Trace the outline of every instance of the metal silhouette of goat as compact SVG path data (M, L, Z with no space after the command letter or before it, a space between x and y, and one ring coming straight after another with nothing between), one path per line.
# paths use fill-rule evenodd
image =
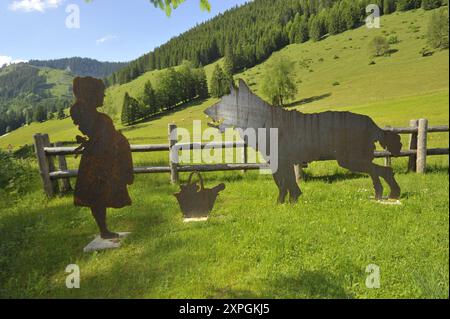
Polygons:
M399 199L401 192L400 188L394 177L392 168L380 166L373 163L375 147L377 141L394 156L400 153L402 146L399 135L379 128L370 117L349 112L334 112L330 111L316 114L306 114L296 111L290 111L268 104L252 92L243 80L240 80L239 88L231 87L231 93L209 108L205 112L214 122L222 124L215 126L222 131L227 128L255 129L257 133L259 128L278 128L278 170L273 173L273 177L279 189L279 202L284 203L288 193L292 202L296 202L302 193L296 181L294 165L316 161L322 159L335 159L340 166L354 172L369 174L373 181L376 200L382 199L383 189L380 178L386 179L391 191L389 199ZM258 145L250 145L253 148L258 149Z

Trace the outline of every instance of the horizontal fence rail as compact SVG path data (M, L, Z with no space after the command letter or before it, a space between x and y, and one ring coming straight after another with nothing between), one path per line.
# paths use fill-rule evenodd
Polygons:
M191 172L195 171L204 172L227 171L245 171L265 169L269 169L269 164L256 164L248 163L248 145L247 141L239 142L205 143L178 143L176 131L178 127L172 123L168 127L168 144L144 145L131 145L131 152L136 153L160 152L165 151L169 152L169 166L134 167L134 174L145 174L170 173L172 183L179 183L179 172ZM76 147L62 147L60 143L51 144L48 134L36 134L34 137L35 149L45 193L50 197L60 191L65 192L71 190L70 179L78 176L78 170L71 170L67 168L66 156L75 155L80 155L84 152ZM444 125L429 127L426 119L410 120L410 127L388 127L383 130L401 134L410 134L409 149L403 150L395 156L386 150L374 152L375 158L384 158L387 166L391 166L391 158L398 157L409 157L408 170L423 174L426 170L426 156L449 155L449 148L441 148L427 149L427 133L449 132L449 125ZM243 148L242 163L208 164L186 165L178 164L179 152L183 150L229 149ZM296 175L301 176L301 169L296 166ZM336 160L334 158L321 158L320 161ZM58 169L55 165L54 157L58 162ZM61 180L61 187L57 181ZM307 168L307 163L302 166Z

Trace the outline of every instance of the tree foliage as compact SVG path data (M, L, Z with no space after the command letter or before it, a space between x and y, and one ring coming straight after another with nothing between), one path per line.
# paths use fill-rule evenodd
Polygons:
M215 68L212 75L210 82L211 91L211 95L216 98L219 98L229 93L230 91L231 80L230 79L225 73L222 68L219 64L216 64Z
M429 44L434 48L445 49L449 49L449 25L448 8L443 8L433 12L430 18L427 34L427 39Z
M263 79L262 88L263 93L270 101L274 106L284 106L285 101L294 98L297 92L297 88L292 78L293 62L290 61L277 56L266 69Z
M163 71L156 86L154 86L150 80L146 82L143 91L138 98L131 97L128 92L125 93L123 102L121 120L124 125L130 125L135 123L140 120L145 119L164 110L169 110L183 103L186 103L197 98L204 98L208 97L208 84L204 68L194 68L189 61L185 61L179 68L170 68Z

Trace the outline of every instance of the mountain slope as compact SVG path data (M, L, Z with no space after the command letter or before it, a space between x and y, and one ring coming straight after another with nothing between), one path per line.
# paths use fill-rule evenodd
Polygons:
M30 60L28 64L39 67L44 67L61 70L66 70L78 76L90 76L98 78L104 78L109 76L113 73L122 68L126 66L129 63L117 62L101 62L93 59L87 58L74 57L72 58L67 58L51 60Z
M428 45L425 36L429 19L433 11L418 10L382 16L382 29L369 29L364 26L325 39L318 42L309 41L301 44L292 44L274 54L294 62L294 75L298 88L298 93L291 105L305 112L365 104L440 91L448 91L449 83L448 75L449 71L449 50L433 51L432 56L422 57L421 50ZM155 86L160 70L148 72L127 84L113 86L107 90L105 109L109 114L117 117L121 111L123 95L127 92L136 97L141 95L146 81L150 80ZM390 45L393 52L390 56L372 59L367 49L369 42L377 35L396 36L398 43ZM261 91L261 84L266 68L272 61L272 57L262 64L236 75L235 78L243 78L256 93L264 97ZM215 62L205 67L209 81L215 65Z
M294 107L304 112L315 112L327 110L347 110L370 115L381 125L407 125L411 118L429 118L432 126L449 123L448 104L449 89L448 74L449 70L448 51L436 51L431 57L422 57L420 52L426 41L423 37L430 11L417 10L385 16L382 21L384 27L380 30L368 29L364 27L335 36L331 36L322 41L291 45L276 53L295 61L295 75L299 92L292 102ZM200 119L206 122L205 116L202 111L216 101L210 99L166 117L125 129L125 134L134 143L158 143L167 141L165 126L171 121L189 129L193 120ZM69 119L62 121L51 121L20 129L0 139L0 147L5 147L10 143L16 147L32 141L32 133L37 132L50 133L52 140L72 141L77 132L71 121ZM137 97L141 94L143 86L147 80L157 83L159 70L146 73L128 84L107 88L104 110L112 115L120 115L124 91L129 92L133 96ZM391 48L399 50L390 56L375 59L375 65L369 65L370 60L366 48L372 37L383 32L390 33L395 32L400 42ZM266 62L235 76L244 78L260 96L260 84L267 64L272 62L270 58ZM448 134L437 139L444 142L434 146L445 147L448 143ZM205 67L209 79L214 64ZM412 31L411 22L419 32ZM339 81L339 85L332 84ZM429 138L434 139L436 134Z
M48 114L52 114L50 117L59 109L67 107L72 99L71 89L72 85L73 75L65 71L46 68L40 68L23 63L20 64L7 66L0 69L0 135L13 130L23 125L32 121L43 121L48 118Z
M378 29L369 29L364 26L341 34L329 37L319 42L308 41L302 44L293 44L274 54L292 60L295 64L293 72L299 89L296 98L291 102L300 110L309 111L331 109L337 107L352 106L437 91L448 91L449 85L449 50L434 50L432 56L422 57L421 49L428 46L425 36L429 19L433 11L416 10L388 15L382 17L382 27ZM399 43L391 45L392 54L387 57L371 58L368 49L368 44L374 37L379 35L386 36L396 36ZM271 58L264 63L235 76L246 80L254 91L261 95L261 81L267 65L271 63Z

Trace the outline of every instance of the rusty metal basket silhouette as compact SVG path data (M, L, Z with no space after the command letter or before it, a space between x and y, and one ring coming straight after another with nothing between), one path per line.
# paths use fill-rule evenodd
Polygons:
M204 188L204 180L199 172L192 172L189 177L187 184L181 185L181 192L174 194L177 199L185 218L198 218L207 217L213 208L219 193L225 189L225 185L223 183L211 189ZM199 179L200 185L196 182L192 182L193 175L197 175Z

